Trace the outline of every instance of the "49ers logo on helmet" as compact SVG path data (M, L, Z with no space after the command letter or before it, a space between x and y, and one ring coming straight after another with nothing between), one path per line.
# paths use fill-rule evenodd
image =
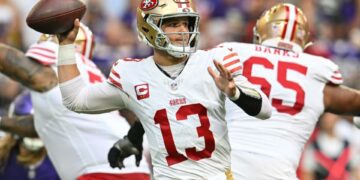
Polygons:
M156 8L158 4L158 0L142 0L140 5L140 9L144 10L142 11L147 11L155 8L155 6Z

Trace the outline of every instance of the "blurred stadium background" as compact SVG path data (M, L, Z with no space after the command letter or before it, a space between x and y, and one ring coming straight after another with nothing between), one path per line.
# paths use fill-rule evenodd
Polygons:
M281 1L277 0L197 0L197 6L201 19L201 32L200 49L210 48L222 42L231 41L252 42L252 29L257 19L264 10L279 2L285 2L292 3L300 7L308 18L310 24L314 45L306 51L329 58L339 64L345 80L345 84L351 87L360 89L360 0L287 0ZM96 44L93 61L98 64L106 75L113 62L120 58L126 57L139 58L150 55L152 50L138 42L135 25L135 11L139 0L85 0L87 7L87 12L82 22L89 26L96 36ZM33 43L37 41L40 34L28 28L25 22L26 15L38 0L0 0L0 42L8 44L24 51ZM18 93L24 88L0 74L0 115L6 115L9 104ZM340 135L347 137L358 146L360 144L359 131L343 121L338 122L336 128Z

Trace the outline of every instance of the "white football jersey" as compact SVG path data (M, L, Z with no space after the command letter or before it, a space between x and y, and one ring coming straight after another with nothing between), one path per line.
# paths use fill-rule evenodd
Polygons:
M125 59L117 61L112 68L108 81L112 84L128 94L130 99L126 105L137 114L143 125L148 138L155 178L160 179L208 179L215 178L216 175L223 174L230 168L230 146L228 140L228 132L225 119L225 109L224 105L226 97L216 86L213 79L206 68L211 67L216 70L212 60L215 59L224 64L231 72L237 83L244 83L248 81L239 73L242 68L236 53L230 51L224 48L216 48L208 51L198 51L191 55L180 75L175 79L169 78L154 62L153 57L142 59Z
M236 178L241 179L247 178L256 179L296 179L295 173L303 148L314 128L319 116L324 112L323 95L323 90L326 84L330 83L338 85L342 83L342 77L339 71L338 66L329 60L324 58L303 53L296 53L283 50L253 44L231 43L225 43L219 46L229 48L238 53L241 62L243 66L243 75L247 77L250 82L254 84L268 96L272 106L272 115L270 119L262 121L246 115L229 100L226 104L226 119L228 122L230 143L232 147L232 169Z
M111 168L107 161L107 154L109 150L115 142L127 134L129 127L127 121L116 112L95 115L81 114L69 110L63 105L59 87L56 87L45 93L32 92L31 95L34 108L34 115L35 127L40 137L43 141L45 145L50 158L61 178L65 180L71 179L75 179L79 176L90 173L113 173L117 174L128 173L149 173L149 169L144 159L141 163L140 167L136 167L134 158L129 158L125 160L125 168L121 170ZM49 41L32 45L25 55L31 58L42 64L51 66L56 64L58 45ZM78 53L76 55L77 64L82 76L89 83L103 82L106 79L94 63Z

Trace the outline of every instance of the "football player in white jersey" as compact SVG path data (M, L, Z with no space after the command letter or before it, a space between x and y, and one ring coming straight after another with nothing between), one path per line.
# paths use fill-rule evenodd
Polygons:
M116 140L123 137L127 133L129 126L125 119L120 116L118 112L111 112L104 114L94 115L80 114L70 111L62 105L60 90L57 85L56 66L56 62L58 47L56 36L43 35L39 42L30 47L25 56L20 52L5 45L0 45L0 71L18 81L33 90L31 93L32 102L34 107L34 116L7 118L1 119L0 128L15 133L33 136L38 135L44 143L50 158L54 165L56 170L62 179L66 180L81 179L79 180L94 179L150 179L150 171L146 162L142 163L137 168L134 161L130 160L124 163L127 168L122 170L114 169L108 165L106 153ZM106 78L103 75L93 62L89 60L92 53L93 41L93 36L90 30L86 26L81 25L80 32L76 38L77 51L76 56L76 60L82 76L85 80L85 82L90 84L101 82Z
M253 118L245 115L231 102L226 103L227 114L226 119L229 124L229 136L232 149L232 168L235 179L297 179L296 171L302 151L320 116L323 112L344 113L350 113L357 114L360 110L360 91L348 88L342 85L343 80L338 66L328 59L304 53L303 50L310 44L308 24L306 18L300 9L290 4L279 4L266 11L258 20L254 30L255 44L225 43L219 46L231 49L239 54L239 58L243 67L242 73L246 77L269 97L272 105L272 115L270 119L260 123Z
M60 86L63 97L63 103L71 110L84 113L101 113L125 107L135 112L143 125L148 138L155 179L231 179L230 160L230 146L228 140L224 103L229 98L248 114L264 120L270 116L270 105L267 98L261 91L253 89L246 79L241 74L242 67L237 53L226 48L217 48L207 51L196 51L198 36L199 16L191 0L150 0L142 0L137 11L137 23L140 38L154 48L154 55L145 59L120 59L114 64L107 82L92 85L86 84L79 74L74 55L75 49L73 44L79 25L78 19L74 23L74 29L65 36L59 35L60 44L58 58L58 69Z
M238 53L241 62L244 68L243 73L247 77L270 97L273 106L270 121L260 122L246 115L230 101L226 101L226 118L228 122L230 143L232 147L232 168L234 179L296 179L295 173L302 150L317 121L320 114L325 111L341 113L360 112L359 91L341 86L342 79L337 66L328 59L309 55L302 52L309 40L308 29L306 19L300 10L289 4L281 4L266 12L259 20L255 30L257 39L255 43L263 45L256 45L237 43L225 43L220 46ZM132 142L125 138L119 141L111 150L109 154L118 151L118 158L113 158L112 164L120 163L125 158L131 155ZM360 117L354 117L354 124L360 128ZM286 39L293 33L297 33L296 38ZM141 127L132 130L141 134ZM297 22L294 27L295 17Z

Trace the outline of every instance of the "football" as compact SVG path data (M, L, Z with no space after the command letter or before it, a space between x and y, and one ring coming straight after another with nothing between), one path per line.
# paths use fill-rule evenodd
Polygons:
M40 0L31 10L26 19L27 25L33 29L39 32L47 34L59 34L63 33L72 29L75 18L81 19L86 11L86 5L79 0Z

